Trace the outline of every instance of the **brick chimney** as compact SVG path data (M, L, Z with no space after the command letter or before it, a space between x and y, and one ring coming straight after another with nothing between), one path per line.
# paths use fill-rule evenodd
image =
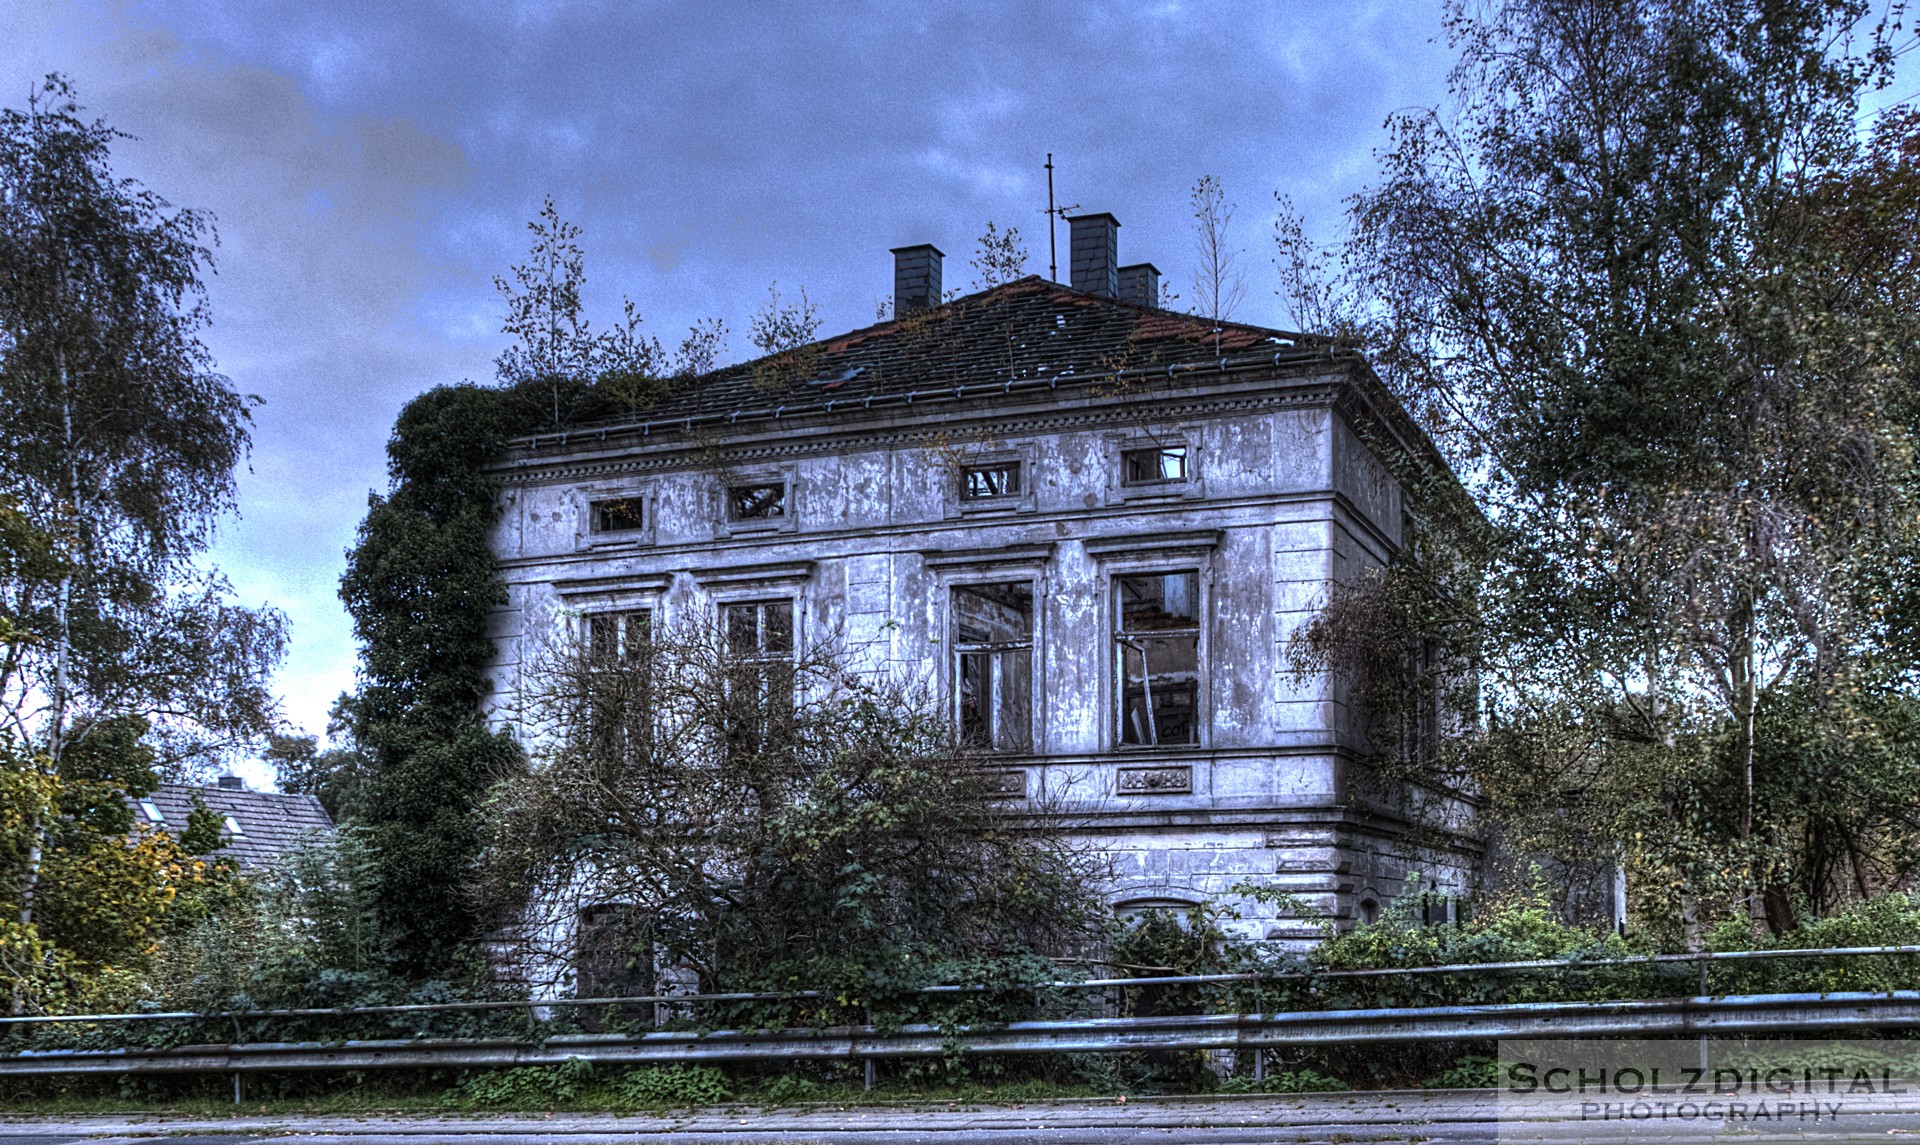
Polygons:
M900 317L912 312L938 306L941 302L943 253L930 243L891 249L895 259L894 294L894 317Z
M1070 228L1070 283L1074 289L1110 298L1118 295L1117 267L1117 231L1120 225L1113 215L1104 213L1071 217L1068 221Z
M1120 268L1118 272L1118 296L1121 301L1148 307L1159 308L1161 304L1160 285L1160 272L1152 263L1142 263Z

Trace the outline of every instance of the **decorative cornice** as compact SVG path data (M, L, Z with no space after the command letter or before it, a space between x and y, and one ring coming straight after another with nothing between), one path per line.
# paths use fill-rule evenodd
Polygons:
M1217 548L1223 539L1224 531L1220 529L1165 531L1143 534L1089 538L1082 542L1083 550L1095 558L1211 550Z
M796 437L797 426L778 434L743 434L726 443L705 443L686 437L634 439L622 445L621 439L592 438L585 450L623 449L617 456L542 455L521 450L490 467L503 485L573 482L615 475L753 464L794 457L942 444L951 440L957 422L978 421L989 423L994 437L1008 438L1079 429L1137 425L1143 420L1142 402L1137 399L1068 409L1059 407L968 410L964 417L934 417L895 427L879 427L867 421L840 429L825 425L818 434ZM1334 408L1340 391L1350 388L1350 382L1340 380L1295 384L1282 392L1237 390L1233 393L1150 401L1152 422L1217 418L1234 414L1293 408Z
M557 593L563 596L616 591L663 591L671 585L673 574L664 572L648 572L629 574L612 574L590 577L559 579L550 582Z
M796 583L812 578L816 565L813 560L754 565L734 565L696 570L691 574L702 587L724 587L778 583Z
M1052 543L1024 544L984 550L931 550L921 553L924 566L930 569L943 569L999 566L1019 564L1028 565L1044 563L1052 557L1055 547Z

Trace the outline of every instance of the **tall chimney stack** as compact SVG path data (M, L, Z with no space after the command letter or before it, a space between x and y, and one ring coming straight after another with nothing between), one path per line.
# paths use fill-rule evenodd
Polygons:
M1142 263L1120 268L1118 272L1119 297L1121 301L1147 307L1160 308L1160 272L1152 263Z
M894 296L894 316L898 318L912 312L937 306L941 303L943 253L930 243L891 249L895 259Z
M1109 298L1116 297L1118 292L1117 269L1117 231L1120 225L1113 215L1106 213L1070 217L1070 283L1074 289Z

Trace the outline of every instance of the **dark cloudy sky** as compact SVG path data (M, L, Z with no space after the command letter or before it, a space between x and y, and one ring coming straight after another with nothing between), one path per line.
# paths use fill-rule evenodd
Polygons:
M1370 175L1389 111L1439 102L1447 63L1436 2L837 4L239 1L101 3L0 0L0 103L17 107L45 72L66 72L91 110L139 138L119 145L116 165L177 203L211 210L221 233L209 345L240 390L262 396L240 510L213 554L246 601L282 608L293 622L293 650L279 678L289 720L318 733L332 699L352 684L355 645L334 589L369 490L384 484L382 447L399 406L433 384L490 378L503 308L490 282L527 251L526 223L548 193L584 231L591 308L607 316L626 293L669 345L702 315L726 319L738 355L747 320L773 280L818 299L827 331L867 324L891 286L889 246L932 241L947 253L947 285L967 286L973 241L988 220L1019 227L1045 272L1045 152L1054 152L1061 200L1120 218L1122 261L1154 261L1180 291L1193 263L1185 194L1198 175L1219 175L1231 197L1249 292L1236 317L1283 326L1270 259L1273 193L1284 192L1323 228Z

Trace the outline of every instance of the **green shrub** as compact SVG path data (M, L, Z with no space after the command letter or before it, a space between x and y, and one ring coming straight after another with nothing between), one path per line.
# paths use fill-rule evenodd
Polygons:
M711 1105L729 1100L732 1095L724 1074L715 1067L676 1064L671 1066L651 1067L629 1071L611 1086L613 1093L625 1103L640 1106L671 1107Z
M581 1058L570 1058L556 1066L529 1066L470 1075L456 1085L456 1096L464 1105L515 1108L543 1108L574 1101L592 1081L593 1063Z
M1422 1089L1485 1089L1496 1088L1499 1083L1499 1070L1497 1061L1493 1058L1481 1055L1467 1055L1458 1059L1453 1066L1422 1083Z
M1307 1068L1267 1074L1258 1080L1247 1077L1237 1077L1224 1080L1216 1091L1225 1094L1259 1093L1264 1094L1294 1094L1314 1092L1345 1092L1349 1087L1340 1080Z
M797 1074L787 1074L775 1079L764 1087L765 1099L773 1104L791 1104L819 1099L824 1089L817 1081Z

